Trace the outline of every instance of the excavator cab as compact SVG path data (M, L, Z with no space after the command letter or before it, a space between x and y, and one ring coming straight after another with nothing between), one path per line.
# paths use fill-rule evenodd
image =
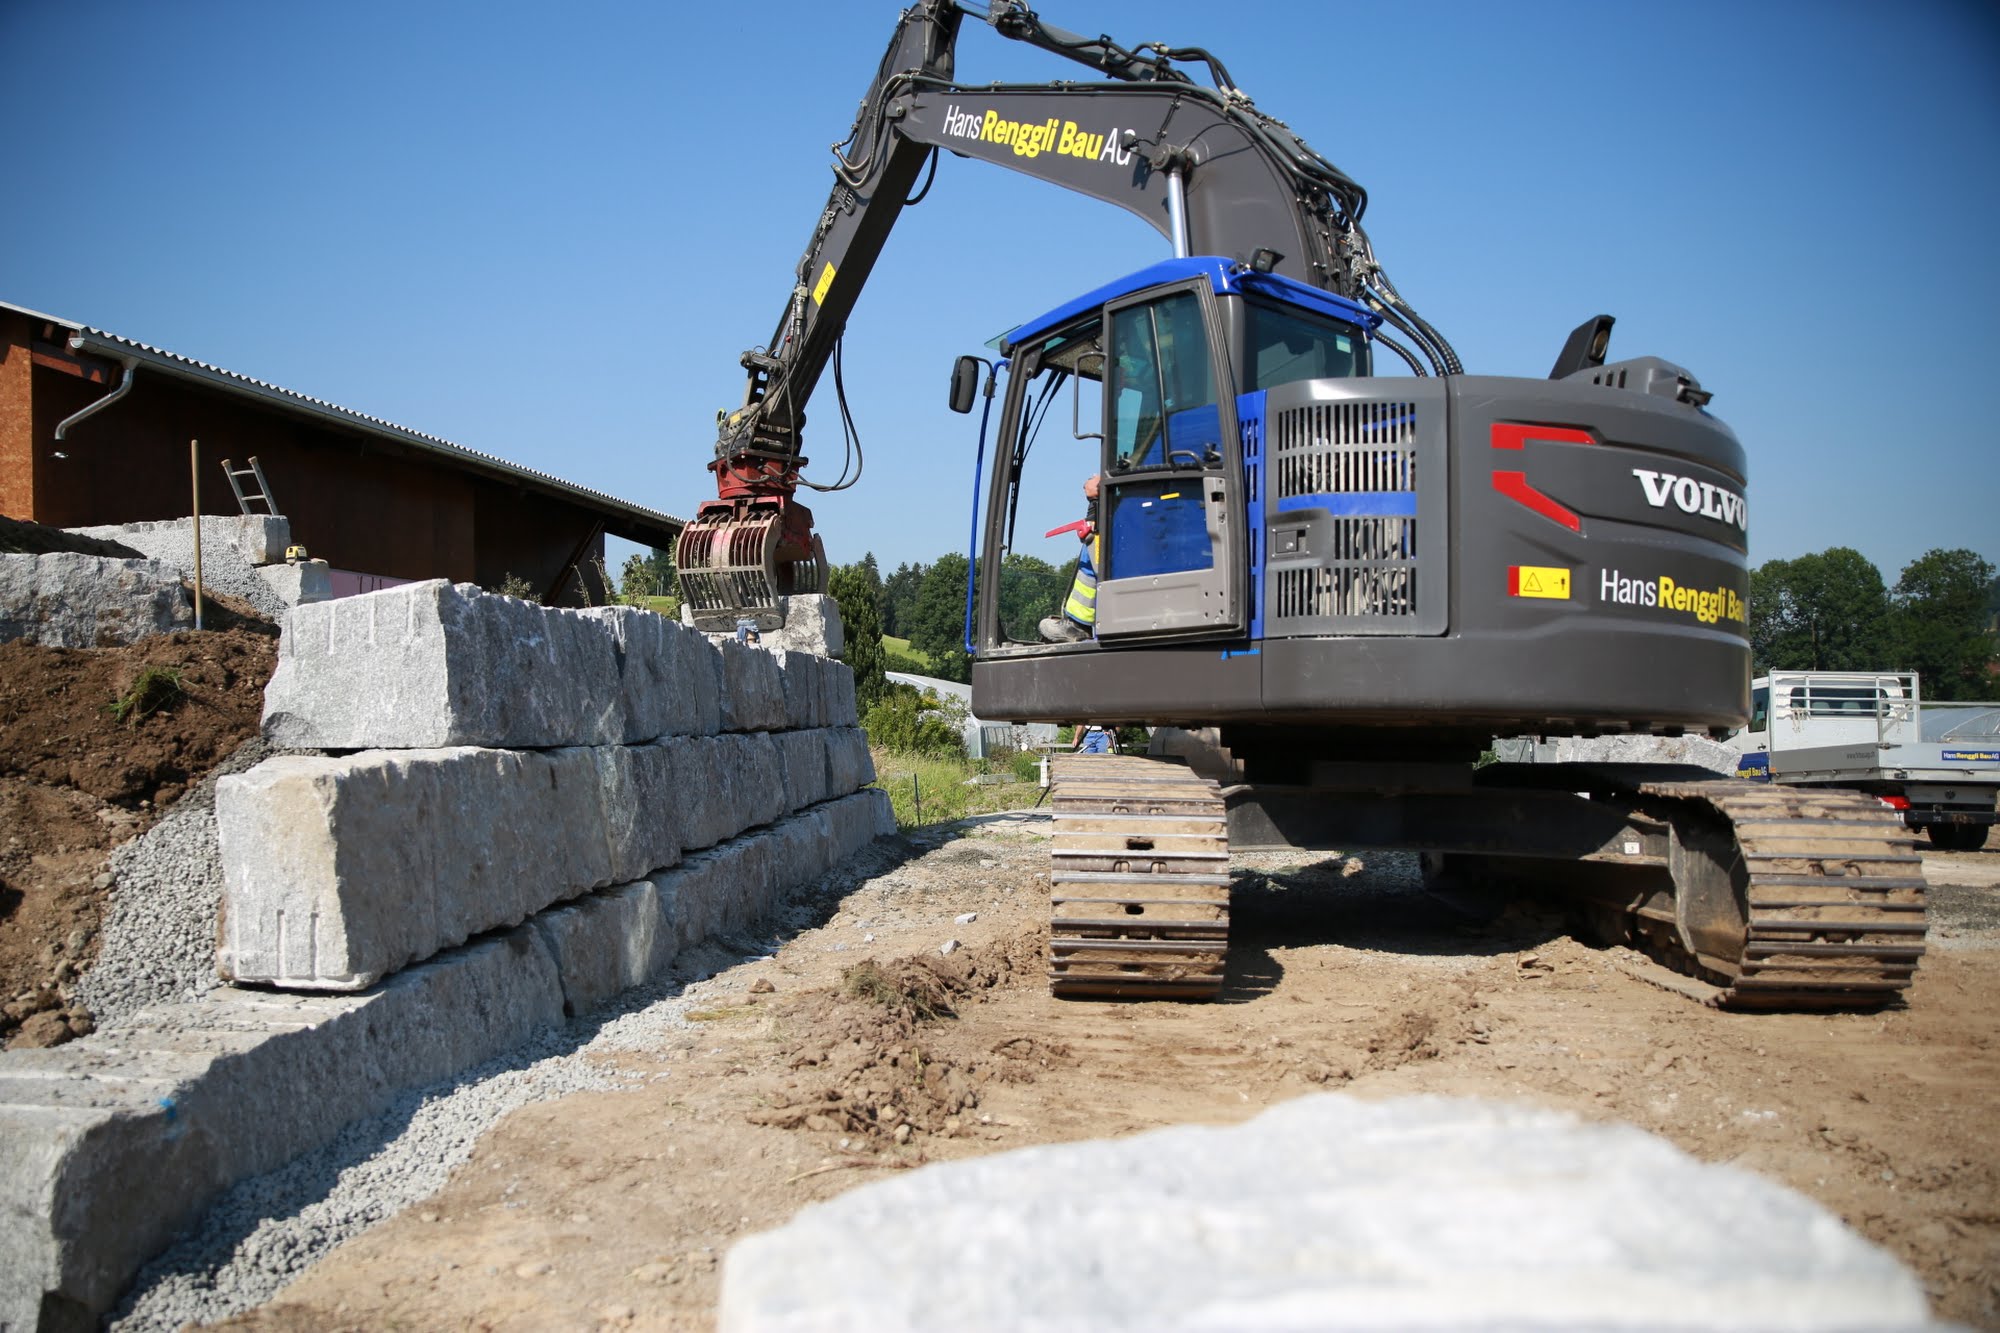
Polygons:
M1111 646L1249 636L1254 615L1252 573L1260 564L1261 517L1253 502L1262 473L1256 391L1297 380L1366 374L1372 316L1353 303L1218 257L1194 257L1155 264L1016 328L1003 342L1008 383L1000 430L1002 449L988 495L981 587L989 589L972 626L974 641L990 655L1049 651L1004 633L999 604L1006 557L1016 552L1033 554L1037 523L1020 528L1022 497L1047 493L1033 483L1035 471L1100 475L1097 618L1091 638L1059 649L1086 652ZM1068 422L1074 443L1059 438L1060 422Z

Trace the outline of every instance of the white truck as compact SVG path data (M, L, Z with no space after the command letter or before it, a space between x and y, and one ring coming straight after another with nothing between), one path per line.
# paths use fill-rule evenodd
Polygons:
M1939 849L1975 850L1985 845L2000 799L2000 705L1989 703L1922 703L1915 673L1823 672L1775 672L1752 681L1752 714L1749 726L1728 741L1738 754L1738 777L1796 785L1830 786L1868 792L1899 811L1907 827L1924 829Z

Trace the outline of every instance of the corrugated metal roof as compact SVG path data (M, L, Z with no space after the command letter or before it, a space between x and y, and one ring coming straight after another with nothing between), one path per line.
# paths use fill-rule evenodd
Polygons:
M686 520L621 499L438 437L101 329L0 300L2 309L68 328L83 350L114 357L131 357L143 366L351 427L373 436L397 441L464 466L566 496L591 509L605 513L607 530L632 540L659 545L650 535L634 536L619 531L619 519L642 530L662 528L677 531Z

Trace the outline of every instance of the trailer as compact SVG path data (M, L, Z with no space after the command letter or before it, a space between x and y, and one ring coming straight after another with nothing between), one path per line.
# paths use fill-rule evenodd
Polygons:
M1975 850L1985 845L2000 799L2000 705L1989 703L1924 703L1915 672L1775 672L1753 681L1751 723L1728 742L1738 753L1738 777L1789 785L1849 788L1869 793L1898 810L1907 827L1923 830L1940 849Z

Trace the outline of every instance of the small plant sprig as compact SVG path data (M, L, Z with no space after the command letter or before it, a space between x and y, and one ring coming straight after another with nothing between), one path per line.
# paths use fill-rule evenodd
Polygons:
M129 690L107 706L115 719L132 726L154 713L171 710L186 697L181 674L177 669L159 666L148 666L138 674Z

